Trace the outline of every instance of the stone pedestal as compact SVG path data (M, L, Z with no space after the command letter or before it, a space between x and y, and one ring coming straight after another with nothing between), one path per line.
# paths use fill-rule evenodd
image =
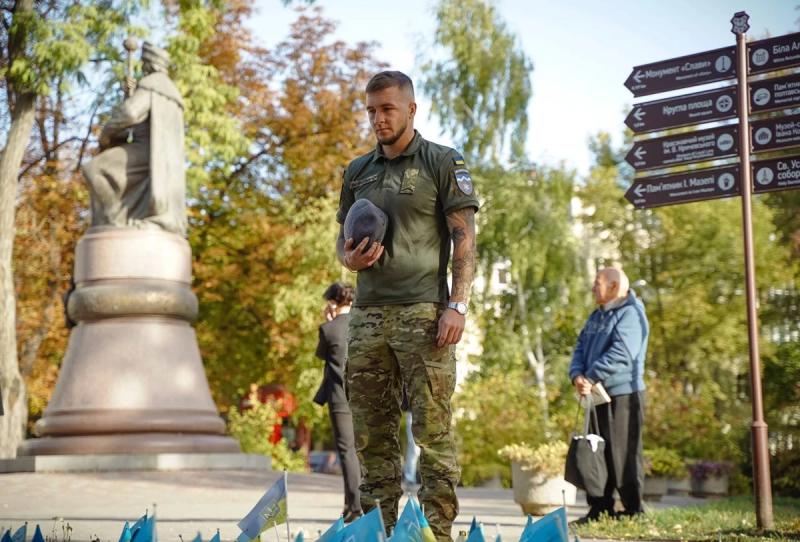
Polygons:
M191 322L197 316L197 300L191 289L191 253L187 241L180 236L157 229L93 228L77 244L75 260L75 289L68 301L68 314L78 325L71 330L68 348L51 401L35 428L41 438L28 440L19 448L18 455L200 453L228 453L241 451L235 440L224 435L225 426L212 401Z

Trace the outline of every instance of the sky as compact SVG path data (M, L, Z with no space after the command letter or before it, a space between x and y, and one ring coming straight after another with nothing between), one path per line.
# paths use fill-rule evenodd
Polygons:
M534 66L531 76L533 93L528 113L530 126L527 147L530 159L539 164L556 165L563 162L583 176L588 172L592 159L587 143L591 136L601 131L609 132L616 144L621 144L625 116L633 104L662 97L652 96L635 99L623 84L634 66L736 44L729 20L735 12L745 10L750 16L749 37L755 39L800 31L798 0L495 0L494 4ZM400 2L381 2L377 0L316 0L327 18L338 22L336 38L352 44L361 41L377 41L376 57L417 80L420 74L416 59L434 32L433 0L404 0ZM285 37L296 13L278 0L257 0L258 12L251 24L252 32L269 48ZM418 109L415 125L426 138L448 145L454 144L447 134L442 134L436 119L429 119L430 100L418 94Z

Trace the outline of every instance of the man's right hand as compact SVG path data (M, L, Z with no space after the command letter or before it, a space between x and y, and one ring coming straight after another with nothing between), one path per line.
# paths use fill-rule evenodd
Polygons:
M573 381L575 387L577 392L582 396L590 395L593 386L592 382L583 376L578 374Z
M352 238L346 240L344 246L344 262L346 267L351 271L356 272L367 268L371 266L380 258L383 253L384 247L378 242L374 242L368 250L364 251L370 238L365 236L357 246L353 247L354 242Z

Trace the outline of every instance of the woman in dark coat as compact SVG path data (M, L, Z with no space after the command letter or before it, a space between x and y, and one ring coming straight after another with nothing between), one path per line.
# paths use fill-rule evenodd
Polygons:
M327 303L325 313L328 321L319 327L319 341L315 355L325 361L324 376L322 383L314 398L315 403L322 405L328 404L335 443L342 467L345 490L344 522L349 522L361 516L359 484L360 484L360 468L355 450L352 416L345 392L345 368L347 356L347 333L354 290L350 284L335 283L328 287L323 296Z

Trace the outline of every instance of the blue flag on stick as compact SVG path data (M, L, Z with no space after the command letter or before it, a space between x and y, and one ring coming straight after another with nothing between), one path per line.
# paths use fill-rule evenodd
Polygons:
M376 507L369 512L348 525L338 534L337 540L343 542L386 542L386 537L385 528L383 524L380 508Z
M131 542L157 542L157 538L155 520L155 515L149 516L146 515L138 521L137 521L131 529L132 533ZM139 528L134 529L138 524L140 524Z
M3 534L2 539L0 539L0 542L12 542L11 533L10 529Z
M32 538L31 542L45 542L45 539L38 524L37 523L34 534Z
M485 542L485 538L482 525L478 523L475 528L470 531L467 537L466 542Z
M247 540L252 540L256 538L266 529L274 525L280 525L288 520L287 501L286 472L283 476L266 492L253 508L238 524ZM239 540L245 538L240 535Z
M544 516L536 522L530 523L524 529L519 542L569 542L567 527L566 509L562 507Z
M217 531L213 537L211 538L209 542L221 542L220 534L219 533L219 529L217 529Z
M415 506L414 497L410 496L395 526L391 539L394 542L423 542L422 534Z
M131 528L128 521L126 521L123 527L119 540L119 542L131 542L132 538L132 533Z
M334 524L327 530L321 535L317 542L333 542L337 540L338 533L344 529L345 525L342 517L340 516Z
M25 542L26 538L27 527L27 523L26 523L21 527L13 534L11 538L12 542Z
M202 542L202 536L200 532L198 531L197 535L195 537L192 541L193 542Z
M473 516L473 519L470 526L468 533L470 534L478 528L478 525L477 520L475 516Z

